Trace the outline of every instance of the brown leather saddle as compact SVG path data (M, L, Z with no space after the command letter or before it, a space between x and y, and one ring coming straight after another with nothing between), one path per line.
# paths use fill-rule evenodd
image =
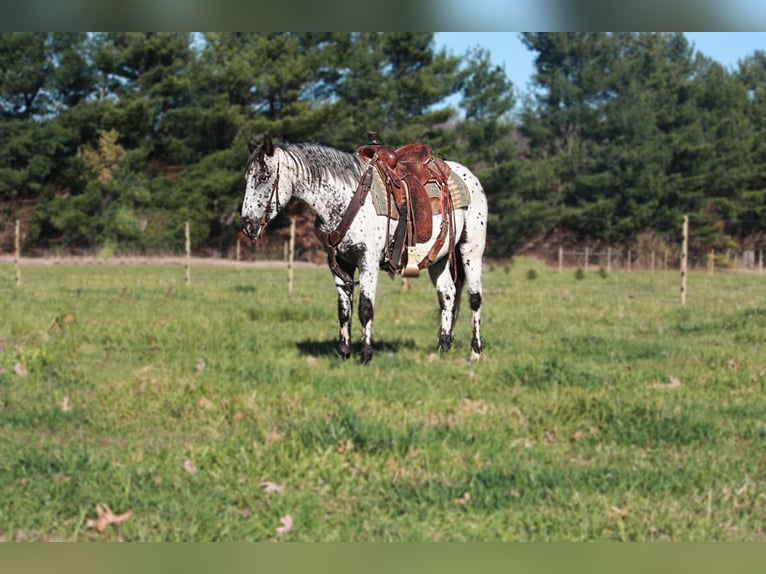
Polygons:
M389 198L389 206L393 205L396 211L389 213L389 219L399 219L388 258L392 269L398 272L404 268L402 272L404 276L418 276L420 267L414 259L414 244L428 241L433 235L433 215L440 213L444 214L444 198L449 196L448 181L451 171L449 165L443 160L434 156L431 147L422 143L410 143L394 150L381 144L366 145L357 149L357 154L374 164L385 184ZM435 183L440 189L439 198L430 198L426 189L428 183ZM408 252L407 261L403 262L405 247Z

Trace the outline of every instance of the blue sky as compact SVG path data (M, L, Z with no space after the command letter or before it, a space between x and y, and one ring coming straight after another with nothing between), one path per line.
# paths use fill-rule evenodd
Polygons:
M436 32L435 37L435 46L438 51L443 47L454 55L463 55L467 49L478 46L485 48L490 52L493 63L504 67L506 74L518 91L526 91L528 83L534 70L533 60L534 54L523 45L517 32ZM730 70L736 69L738 60L745 58L758 49L766 51L766 32L687 32L686 35L697 51L716 60Z

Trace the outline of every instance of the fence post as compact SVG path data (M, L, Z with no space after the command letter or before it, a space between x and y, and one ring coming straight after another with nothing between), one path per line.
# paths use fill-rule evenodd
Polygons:
M16 285L21 285L20 254L20 220L17 219L15 222L15 230L14 234L15 254L14 259L15 273L15 277Z
M587 274L589 266L589 248L585 246L585 250L584 259L585 257L584 266L584 270Z
M559 265L558 268L560 274L563 270L563 247L559 245L558 252L558 261Z
M241 248L240 242L240 238L238 236L236 243L236 267L239 271L240 268Z
M688 242L689 220L688 216L684 216L683 221L683 236L681 258L681 305L685 307L687 295L687 270L688 248Z
M651 271L653 275L655 272L655 252L654 249L651 253Z
M627 254L627 271L631 272L631 251L632 250L628 249Z
M708 272L709 274L713 274L714 270L714 264L715 252L712 248L711 250L708 254Z
M191 282L190 263L190 258L191 254L190 245L190 223L187 221L185 224L185 251L186 255L185 262L185 284L189 286Z
M288 294L292 296L294 279L294 252L296 228L296 222L295 217L291 218L289 247L288 252Z
M758 266L759 270L759 273L763 273L764 266L763 255L763 250L762 248L759 252L759 262Z
M609 245L607 252L607 272L611 274L611 271L612 249Z

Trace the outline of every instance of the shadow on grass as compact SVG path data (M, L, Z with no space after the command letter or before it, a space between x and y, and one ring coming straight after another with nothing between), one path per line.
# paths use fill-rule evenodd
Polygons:
M296 346L301 354L319 357L327 356L338 357L338 341L335 339L318 341L316 340L307 340L296 343ZM415 342L411 339L396 339L392 340L373 340L373 349L375 353L386 352L398 352L404 349L409 349L411 350L416 348ZM352 357L357 356L361 353L361 342L352 342Z

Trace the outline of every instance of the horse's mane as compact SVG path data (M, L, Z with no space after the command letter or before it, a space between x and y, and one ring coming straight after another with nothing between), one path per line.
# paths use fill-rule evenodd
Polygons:
M340 179L352 186L357 185L361 172L361 165L356 155L318 144L304 143L291 143L278 145L294 162L297 169L305 175L312 184L320 184L331 178Z

